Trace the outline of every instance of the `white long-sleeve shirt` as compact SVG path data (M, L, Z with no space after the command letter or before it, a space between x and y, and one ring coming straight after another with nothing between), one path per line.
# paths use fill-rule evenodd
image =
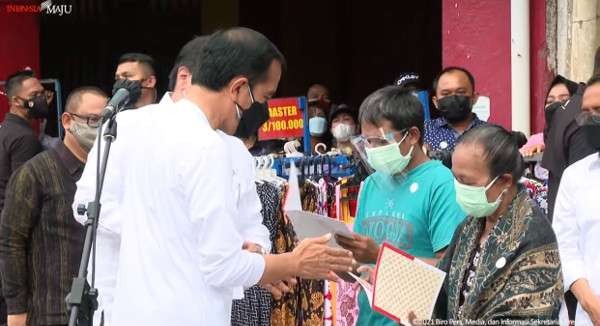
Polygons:
M218 133L225 143L231 157L231 163L233 171L233 197L235 200L237 212L234 216L235 218L237 229L245 241L251 242L259 245L269 252L271 248L271 243L268 230L262 223L262 217L261 212L262 206L256 190L255 179L254 159L241 140L235 137L218 130ZM159 104L166 106L173 104L171 94L167 92L162 98Z
M575 281L582 278L587 279L595 295L600 296L600 157L598 153L594 153L568 167L564 172L561 180L554 211L553 225L557 238L562 267L565 288L566 292ZM578 304L575 325L592 325L590 318L584 310Z
M235 219L237 228L244 240L250 242L258 244L268 252L271 248L271 243L268 230L262 223L262 217L261 212L262 206L256 189L254 159L241 140L237 138L218 131L229 151L231 158L233 173L233 195L236 205L236 212Z
M234 220L235 208L231 204L233 179L230 154L220 135L210 128L201 110L189 101L183 100L175 104L150 106L143 109L121 113L118 118L119 130L118 137L112 148L103 196L103 206L99 226L120 236L118 271L110 325L228 325L233 288L241 286L248 287L258 282L264 270L264 258L241 250L243 239L238 231ZM115 207L105 216L109 198Z
M219 134L226 144L230 154L233 171L233 195L230 197L236 199L236 206L237 212L234 217L238 231L244 240L261 245L265 250L270 251L271 244L268 231L262 223L261 204L255 187L254 162L252 157L241 141L237 138L218 131ZM106 321L111 321L111 309L113 301L113 294L116 282L120 244L120 221L119 210L114 208L118 206L118 198L115 198L115 191L105 191L102 198L102 221L98 229L96 276L96 287L99 291L98 301L99 305L94 318L94 323L99 324L102 310L104 312ZM73 206L75 210L80 203L85 204L93 199L95 189L96 155L96 147L90 154L87 167L79 182ZM170 94L166 93L158 105L145 106L143 111L150 111L162 108L171 108L174 103L171 99ZM235 292L234 299L243 298L243 288L238 288ZM85 216L78 216L75 211L75 218L81 223L85 222ZM117 171L108 171L107 173L117 173ZM91 275L87 278L91 280ZM112 214L116 214L113 218Z

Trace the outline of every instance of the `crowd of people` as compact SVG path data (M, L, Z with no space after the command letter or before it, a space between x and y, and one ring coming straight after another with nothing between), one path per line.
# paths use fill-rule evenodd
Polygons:
M515 320L553 324L570 320L580 325L600 325L600 262L596 246L600 228L600 76L592 76L584 85L557 75L548 89L545 106L545 130L527 140L523 134L481 120L472 110L478 98L475 76L464 67L446 67L435 77L431 91L435 118L427 119L422 103L417 96L419 77L411 73L367 96L358 109L331 101L329 89L320 83L310 86L307 93L310 148L302 148L306 154L324 154L329 151L350 157L361 185L352 237L328 234L300 241L292 251L276 254L261 215L263 208L256 191L253 155L282 151L281 142L258 142L257 131L269 117L267 101L274 97L287 64L284 55L264 35L239 26L192 39L180 51L169 76L169 91L159 99L156 88L158 78L151 55L130 52L121 57L115 71L116 84L126 80L139 89L138 97L130 99L126 110L117 114L118 136L111 149L102 194L102 208L97 230L95 285L99 294L95 324L116 325L232 325L232 301L243 298L245 289L258 284L277 299L301 279L339 281L338 273L353 271L371 281L381 245L387 242L447 273L432 318L442 320ZM30 125L33 120L47 118L52 99L30 69L10 75L5 86L10 109L0 127L0 273L3 304L0 318L10 326L69 324L66 300L81 259L87 217L78 211L79 204L94 201L99 149L106 147L106 139L95 139L109 96L95 86L82 86L70 92L60 121L66 133L63 140L46 149ZM365 293L359 293L357 325L395 325L399 323L373 310ZM523 180L531 177L547 188L547 207L542 207ZM532 166L526 158L541 152L544 158ZM430 317L412 315L408 325ZM341 247L329 246L332 237Z

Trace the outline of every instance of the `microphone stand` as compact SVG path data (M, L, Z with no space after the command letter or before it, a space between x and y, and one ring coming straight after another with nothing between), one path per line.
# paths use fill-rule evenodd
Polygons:
M71 290L65 299L70 313L69 326L93 326L93 313L98 307L97 296L98 298L98 290L94 287L95 279L95 264L96 242L96 234L101 206L100 201L109 154L112 142L116 139L117 131L116 112L121 110L116 110L108 119L106 125L106 133L102 133L103 129L102 125L98 127L98 150L96 170L96 185L94 201L87 203L87 209L83 203L76 208L79 215L87 214L87 219L84 226L85 230L85 237L82 255L79 267L78 275L73 280ZM91 286L87 281L88 267L90 259L90 253L92 256L92 264L91 268L92 274ZM103 136L107 145L102 153L100 139ZM104 323L102 314L101 326Z

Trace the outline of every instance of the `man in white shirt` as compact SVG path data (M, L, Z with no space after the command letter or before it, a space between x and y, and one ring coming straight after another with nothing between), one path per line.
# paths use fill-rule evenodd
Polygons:
M268 229L262 224L261 205L254 183L253 159L241 141L237 138L226 134L219 130L219 135L223 138L232 157L233 177L233 188L234 194L230 197L236 200L237 213L234 217L238 231L244 240L246 249L254 252L263 253L270 253L271 245ZM98 290L98 311L95 315L95 324L99 324L101 319L101 313L105 314L106 320L110 320L113 297L113 293L116 283L120 237L120 225L114 225L122 221L118 216L118 211L110 210L111 204L107 203L106 196L111 196L105 192L103 201L102 222L97 231L97 253L95 277L96 281L95 286ZM208 36L196 37L181 48L169 77L169 88L172 92L165 93L158 106L151 106L148 108L168 107L177 101L183 98L192 85L192 71L195 66L202 49L208 40ZM79 184L79 189L74 205L74 210L80 203L77 199L84 198L92 198L95 190L95 164L93 169L89 168ZM284 283L279 282L275 286L265 285L276 296L281 295L287 288ZM250 112L245 110L239 126L259 129L244 119ZM77 220L83 224L86 220L84 216L76 215ZM236 298L243 298L243 288L239 288ZM91 282L91 273L87 279ZM117 214L114 219L110 214Z
M242 135L254 134L268 118L268 108L266 103L254 102L251 107L243 112L237 130L217 131L225 142L232 157L233 177L233 197L237 210L235 221L238 231L244 239L244 249L259 253L267 253L271 251L271 243L268 229L262 224L261 203L257 193L255 183L254 162L253 158L241 140L231 134ZM192 72L196 69L201 52L209 37L205 36L197 36L182 47L169 76L169 88L171 92L166 92L159 103L164 104L174 103L184 98L192 85ZM269 284L265 286L277 297L281 295L283 291L289 290L285 284L279 283L274 286ZM239 289L235 299L243 299L243 288Z
M231 135L237 130L219 130L218 132L225 142L232 156L233 176L234 182L233 187L235 200L238 213L235 219L240 233L249 247L258 252L270 252L271 244L268 231L262 223L261 204L255 187L254 160L240 139ZM198 64L202 49L208 40L209 36L197 36L183 46L178 55L169 77L169 88L172 92L166 92L159 103L163 104L174 103L184 98L192 85L192 72ZM239 131L242 127L252 129L254 133L268 118L268 109L266 104L258 110L264 110L264 119L250 109L243 112L238 128ZM258 116L256 121L255 116Z
M328 236L302 242L293 252L280 255L262 255L242 250L244 240L237 230L234 219L235 209L231 204L233 194L231 156L223 139L216 130L236 130L242 111L251 105L253 99L263 102L275 93L281 74L284 59L275 46L262 35L249 29L234 28L212 34L201 57L202 65L194 72L193 83L185 98L174 104L151 105L144 110L125 111L118 116L119 134L111 150L103 195L103 204L99 227L114 231L119 235L120 243L115 249L119 252L117 279L110 325L227 325L230 320L230 310L234 287L275 282L289 277L332 278L331 270L350 270L352 259L347 251L327 247ZM94 167L91 163L86 169L94 173ZM78 202L85 202L87 198L77 197ZM104 221L104 213L112 217Z
M600 184L600 77L595 77L590 80L583 96L582 105L582 112L576 121L581 125L589 144L598 151L592 154L568 167L562 177L557 197L554 213L553 227L556 233L562 263L565 291L571 290L578 300L578 305L575 322L576 325L600 325Z

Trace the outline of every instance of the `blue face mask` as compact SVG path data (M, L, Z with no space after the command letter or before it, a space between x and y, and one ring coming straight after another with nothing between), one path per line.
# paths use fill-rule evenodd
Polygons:
M316 116L309 119L309 129L311 136L317 136L315 137L322 136L327 130L327 121L324 117Z

